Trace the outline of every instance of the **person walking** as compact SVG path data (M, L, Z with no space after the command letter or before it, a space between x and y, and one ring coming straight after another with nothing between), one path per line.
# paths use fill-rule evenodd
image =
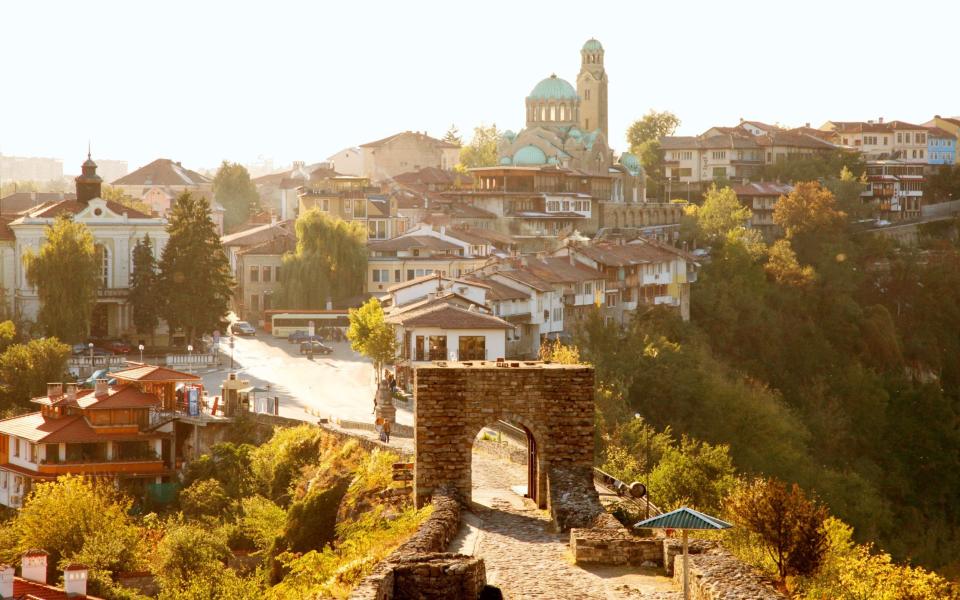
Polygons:
M391 420L387 419L384 419L382 428L384 440L385 443L389 443L390 439L391 427Z

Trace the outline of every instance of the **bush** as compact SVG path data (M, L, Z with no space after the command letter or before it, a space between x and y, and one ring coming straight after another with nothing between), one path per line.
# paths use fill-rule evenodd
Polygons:
M220 517L225 514L231 503L222 486L216 479L202 479L194 482L189 486L181 490L179 494L180 506L185 515L195 518L207 516Z
M169 527L157 550L155 573L163 589L178 589L195 577L203 577L211 571L222 571L230 553L225 540L221 537L201 526L183 523L176 523Z

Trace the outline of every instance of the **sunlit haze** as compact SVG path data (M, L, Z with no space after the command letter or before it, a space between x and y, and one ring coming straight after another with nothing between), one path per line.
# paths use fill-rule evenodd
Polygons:
M89 140L97 158L127 160L132 170L158 157L173 158L192 168L214 168L223 158L246 163L268 157L278 168L294 160L319 161L346 146L358 145L403 130L421 130L439 137L454 123L466 137L479 122L514 129L523 128L524 98L537 81L553 73L574 82L579 66L579 48L592 36L604 44L610 83L610 144L622 151L627 124L650 109L671 110L682 119L681 134L697 134L712 125L733 124L741 117L791 125L883 117L923 123L935 114L956 114L960 85L946 62L955 53L951 26L960 16L959 3L827 2L782 3L774 2L633 2L627 3L541 2L165 2L146 5L136 2L54 2L7 0L0 4L2 85L0 96L0 154L63 158L65 173L77 173Z

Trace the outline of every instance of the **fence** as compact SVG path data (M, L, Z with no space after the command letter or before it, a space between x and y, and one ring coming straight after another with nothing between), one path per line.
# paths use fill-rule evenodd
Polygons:
M171 354L166 356L165 363L168 366L210 366L216 364L217 360L217 353L193 353L191 354Z
M126 366L127 357L122 355L102 355L100 356L79 355L68 358L68 368L75 369L92 369L90 370L121 368Z

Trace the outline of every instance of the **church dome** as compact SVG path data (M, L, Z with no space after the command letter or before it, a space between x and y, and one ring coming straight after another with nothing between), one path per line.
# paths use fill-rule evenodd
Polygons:
M514 131L510 130L507 130L502 133L502 137L512 143L515 139L516 139L517 135Z
M505 156L501 158L500 157L499 164L501 165L508 166L512 164L512 161L510 157L506 156Z
M587 51L594 51L603 50L602 46L600 42L594 38L591 38L583 45L582 50Z
M551 76L539 82L530 93L529 97L535 99L547 99L576 100L578 97L575 88L567 81L552 74Z
M578 140L582 137L583 133L576 127L571 127L568 133L570 137Z
M518 166L529 165L541 165L546 163L546 156L542 150L532 145L528 145L515 152L513 159L513 163Z
M639 176L642 171L642 167L638 158L634 155L625 151L620 157L619 162L623 166L629 171L631 175Z

